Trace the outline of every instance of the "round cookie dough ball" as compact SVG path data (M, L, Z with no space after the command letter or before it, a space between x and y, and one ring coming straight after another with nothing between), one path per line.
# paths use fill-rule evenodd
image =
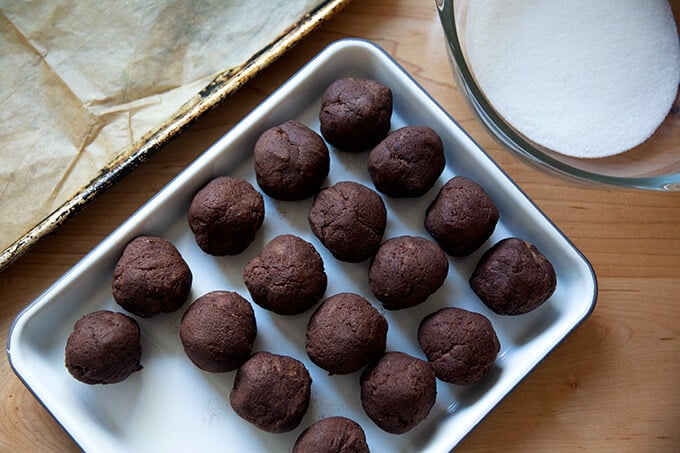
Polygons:
M328 149L322 138L315 132L298 121L291 120L267 130L260 136L255 145L254 152L255 171L257 182L264 192L275 199L284 200L300 200L310 197L316 193L328 174L330 161Z
M377 190L391 197L418 197L423 195L432 187L443 170L445 165L445 158L442 140L434 130L425 126L406 126L391 133L370 152L368 160L368 171Z
M441 189L437 197L427 209L425 221L425 227L447 253L453 256L467 256L476 250L490 237L494 230L499 217L497 208L481 186L469 179L461 176L456 176L447 182Z
M158 237L142 236L134 239L126 247L114 270L112 289L113 296L117 303L127 311L144 318L148 318L157 314L173 312L181 307L187 299L191 288L192 280L192 274L188 266L174 245L170 242Z
M500 349L500 343L491 322L483 315L458 308L444 308L425 317L418 328L418 340L423 351L432 365L437 378L450 383L465 385L477 382L493 368L496 357Z
M291 357L264 352L259 352L255 354L238 369L230 396L230 403L234 411L241 417L264 431L275 433L287 432L294 429L299 425L309 406L312 380L307 369L301 362Z
M401 236L387 240L380 248L369 266L369 285L376 298L383 303L384 308L391 310L398 310L414 306L422 303L443 285L448 272L448 261L443 251L433 242L420 237L410 236Z
M505 315L520 315L534 310L546 301L552 294L556 287L556 276L553 266L545 256L532 244L519 238L507 238L498 242L483 255L477 265L469 281L471 288L489 308L498 314Z
M347 374L356 371L370 362L380 357L385 352L388 324L384 317L365 299L357 294L347 293L341 293L327 299L313 314L308 324L306 338L306 351L312 361L317 365L331 374Z
M393 105L391 89L374 80L354 78L344 78L335 81L327 88L322 97L321 108L319 116L321 133L330 144L342 151L357 152L364 151L371 148L380 142L389 132Z
M298 438L292 450L292 453L369 453L370 451L367 444L365 434L361 426L352 420L341 416L334 416L317 421L302 432Z
M362 373L360 381L361 391L361 402L365 412L380 428L389 433L396 434L402 434L412 429L428 415L435 402L436 396L436 383L434 371L429 363L401 352L387 352L381 358Z
M197 244L204 252L214 256L236 255L244 251L253 240L264 220L264 204L262 196L246 180L225 176L214 179L196 193L189 207L188 218L189 226L195 236Z
M77 321L72 332L68 337L65 349L65 365L71 375L76 379L87 384L110 384L123 381L133 373L142 369L140 362L142 351L140 340L140 329L138 323L133 319L123 314L105 310L100 310L86 315Z
M187 355L196 366L203 370L211 372L223 372L235 370L249 358L257 332L255 316L252 307L248 301L235 292L223 291L213 291L204 295L191 304L184 314L180 324L180 338L184 349Z
M324 189L317 194L308 215L308 220L312 231L336 259L349 262L361 262L373 256L378 249L386 227L387 212L383 200L377 193L365 186L355 182L344 181Z
M322 259L311 243L293 235L287 234L278 236L269 242L258 256L254 257L246 266L243 272L243 279L255 303L263 308L282 315L292 315L302 313L317 303L322 297L326 290L327 280Z

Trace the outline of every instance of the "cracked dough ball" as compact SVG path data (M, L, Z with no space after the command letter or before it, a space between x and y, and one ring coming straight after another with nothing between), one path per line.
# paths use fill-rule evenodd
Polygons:
M493 202L481 186L466 177L456 176L447 182L441 189L436 198L428 208L426 213L425 226L428 231L445 251L452 256L466 256L478 249L493 233L499 217L498 210Z
M500 349L500 343L491 322L483 315L458 308L448 307L426 316L421 323L418 330L418 340L423 351L433 366L436 376L443 381L461 385L471 384L477 382L493 368L496 357Z
M398 352L387 352L376 362L363 372L360 379L361 393L361 402L365 412L380 428L389 433L396 434L401 434L410 430L427 417L435 402L436 396L436 381L434 371L429 363L404 353Z
M308 221L313 232L336 259L349 262L361 262L373 256L378 249L386 227L387 213L383 200L378 194L369 188L358 183L345 181L324 189L318 193L308 214Z
M381 246L370 265L369 270L369 285L376 298L381 301L386 309L397 310L414 306L422 303L443 285L448 272L448 260L442 250L433 242L420 237L410 236L403 236L390 239Z
M188 266L174 245L170 242L159 237L142 236L136 238L126 246L121 257L114 270L112 286L113 297L120 306L129 312L144 318L148 318L157 314L173 312L181 307L187 299L191 288L192 280L192 274Z
M138 323L133 319L123 314L105 310L100 310L86 315L77 321L72 332L68 337L65 350L65 364L70 374L79 381L88 384L110 384L120 382L126 379L133 373L142 369L140 362L142 351L140 339L140 329Z
M549 260L532 244L519 238L507 238L500 241L491 248L482 256L469 280L470 287L491 310L502 315L520 315L531 311L539 307L552 295L556 288L556 275L553 267Z
M418 197L423 195L432 187L443 170L445 165L445 158L442 140L434 130L425 126L406 126L391 133L370 152L368 160L368 171L377 190L391 197Z
M257 333L256 322L253 310L249 302L237 293L228 291L213 291L204 295L191 304L183 316L180 325L180 338L186 354L195 365L201 369L211 372L225 372L235 370L249 358Z
M259 138L254 147L254 157L256 178L259 185L265 193L276 199L283 200L300 200L310 197L316 193L328 174L330 161L328 149L322 138L315 132L306 126L296 121L292 120L265 131Z
M352 420L341 416L336 416L323 419L316 422L303 431L297 440L292 450L292 453L369 453L370 451L367 444L365 434L361 426Z
M255 303L263 308L282 315L291 315L301 313L315 305L322 297L326 290L327 280L322 259L311 243L293 235L288 234L278 236L269 242L260 253L247 264L243 272L243 279Z
M234 411L241 417L264 431L275 433L279 433L291 431L299 425L309 406L312 380L304 364L292 357L274 354L267 352L259 352L255 354L238 369L230 395L230 403Z
M344 78L335 81L327 88L322 97L321 108L319 116L321 133L330 144L342 151L357 152L368 150L380 142L389 132L393 105L391 89L374 80L354 78Z
M215 256L236 255L244 251L253 240L264 220L264 204L262 196L246 180L224 176L212 180L196 194L191 203L188 214L188 222L199 246L204 252Z
M327 299L313 314L308 324L306 338L306 351L312 361L317 365L332 374L346 374L354 372L382 355L385 350L388 325L384 317L365 299L357 294L347 293L341 293Z

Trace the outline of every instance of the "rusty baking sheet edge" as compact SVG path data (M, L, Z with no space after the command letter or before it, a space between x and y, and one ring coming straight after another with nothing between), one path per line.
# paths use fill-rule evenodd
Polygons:
M331 0L305 15L302 19L295 23L278 38L255 54L242 65L224 70L197 94L190 99L167 121L143 136L106 165L97 175L72 198L63 204L3 251L0 255L0 272L23 255L42 238L55 230L69 218L75 215L91 202L138 166L156 153L160 148L168 143L189 125L209 111L284 54L308 34L345 7L352 0Z

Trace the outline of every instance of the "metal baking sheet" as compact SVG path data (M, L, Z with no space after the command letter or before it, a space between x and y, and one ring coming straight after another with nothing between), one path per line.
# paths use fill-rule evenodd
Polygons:
M222 451L227 444L234 451L289 451L301 431L319 418L336 415L351 417L364 428L371 451L449 452L594 309L597 292L595 274L587 260L445 111L385 52L369 42L349 39L336 42L324 50L164 188L16 318L8 343L9 360L17 375L83 449L101 451ZM140 234L159 235L175 243L195 275L190 300L214 289L231 289L250 299L241 277L244 266L277 234L294 233L313 243L323 257L329 282L326 297L344 291L357 292L376 304L367 283L368 261L356 264L336 261L311 232L306 220L312 199L295 202L277 201L265 196L266 214L264 225L246 251L235 257L212 257L200 251L187 225L186 213L193 195L205 183L217 175L231 175L247 179L256 187L251 150L262 131L293 118L317 131L321 93L334 79L346 76L375 78L394 90L393 130L405 125L430 125L443 139L448 164L433 189L419 199L385 199L388 212L387 238L408 234L429 237L423 225L425 210L443 184L454 175L465 175L482 184L499 208L500 221L492 237L473 256L449 259L450 271L444 286L422 305L397 312L383 311L389 323L387 348L424 358L415 336L422 317L448 305L483 313L491 320L502 344L494 370L476 385L460 386L437 381L437 401L428 417L413 430L400 436L384 433L362 411L359 395L359 372L344 376L329 376L308 359L304 346L306 326L312 311L286 318L254 306L259 331L254 349L294 356L305 363L313 379L311 407L298 428L286 434L265 433L237 417L227 399L236 372L213 374L199 370L185 357L177 331L185 307L176 313L138 320L143 333L143 369L118 385L89 386L72 379L64 366L64 346L76 320L96 309L120 310L111 296L112 271L126 243ZM513 317L498 316L486 308L469 288L467 281L480 255L494 243L507 236L519 236L534 243L554 263L558 287L548 302L529 314ZM367 153L344 153L331 150L331 169L326 185L348 179L372 186L366 167Z
M36 224L26 224L24 231L11 238L3 237L3 245L4 249L0 249L0 271L24 254L43 237L57 228L67 219L78 213L89 203L127 174L158 151L164 145L170 141L187 126L234 92L261 71L275 61L304 37L347 5L351 0L330 0L318 2L318 6L302 15L300 20L289 25L282 34L236 66L225 68L206 86L199 91L168 119L137 140L130 146L123 149L101 167L89 182L52 212L39 213L45 217Z

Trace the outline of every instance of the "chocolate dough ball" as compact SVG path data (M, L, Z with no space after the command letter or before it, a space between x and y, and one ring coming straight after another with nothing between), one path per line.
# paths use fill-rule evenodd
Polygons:
M469 281L471 288L490 309L501 315L520 315L534 310L546 301L552 294L556 287L556 277L554 269L550 262L533 244L518 238L507 238L498 242L481 257Z
M318 193L309 212L308 219L312 231L336 259L349 262L358 262L363 261L375 254L380 245L386 226L387 213L383 200L377 193L365 186L355 182L338 182L338 183Z
M294 429L299 425L309 406L312 380L305 366L299 361L291 357L264 352L259 352L255 354L238 369L230 396L230 403L234 411L241 417L264 431L275 433L287 432Z
M361 426L352 420L341 416L336 416L323 419L316 422L301 433L292 449L292 453L369 453L370 451L367 444L365 434Z
M330 144L342 151L358 152L370 149L381 141L389 131L393 105L391 89L374 80L354 78L344 78L335 81L327 88L322 97L319 117L320 121L320 129L323 136Z
M429 363L401 352L387 352L381 358L362 373L360 381L361 389L361 402L365 412L382 430L394 434L402 434L412 429L428 415L435 402L436 396L436 383L434 371Z
M259 255L252 259L246 266L243 273L243 279L255 303L263 308L282 315L288 315L299 314L310 308L320 300L325 292L327 284L327 277L324 271L323 261L313 245L297 236L287 234L276 237L267 244Z
M317 365L332 374L347 374L355 371L381 356L385 352L388 324L384 317L365 299L357 294L347 293L341 293L327 299L313 314L308 324L306 338L306 351L312 361Z
M244 251L253 240L264 219L264 204L262 196L247 181L237 178L222 176L212 180L195 195L190 205L188 216L189 226L195 236L197 244L204 252L215 256L236 255Z
M483 315L458 308L448 307L426 316L421 323L418 330L418 340L422 349L433 367L436 377L446 382L462 385L472 384L478 381L492 369L497 355L500 349L500 344L491 322Z
M469 179L461 176L456 176L447 182L441 189L437 197L428 208L426 213L425 226L428 231L445 251L452 256L466 256L478 249L491 235L494 230L499 217L497 208L481 186Z
M133 373L142 369L140 362L142 351L140 340L140 329L138 323L133 319L123 314L105 310L99 310L84 316L76 322L73 331L68 337L65 349L65 364L72 377L86 384L110 384L123 381Z
M322 138L315 132L306 126L296 121L292 120L265 131L259 138L255 145L254 152L255 171L258 184L266 194L276 199L283 200L300 200L310 197L316 193L328 174L330 161L328 149Z
M381 246L370 265L369 270L369 285L376 298L383 303L384 309L395 310L411 307L422 303L443 285L448 272L448 261L443 251L433 242L420 237L410 236L402 236L390 239Z
M112 289L113 296L117 303L126 310L141 317L146 318L162 313L172 312L180 308L188 298L192 282L192 274L188 266L174 245L170 242L158 237L142 236L136 238L126 246L121 257L114 270Z
M424 194L432 187L443 170L445 165L445 158L442 140L433 129L423 126L406 126L391 133L370 152L368 160L368 170L374 185L381 192L391 197L418 197Z
M223 372L235 370L249 358L257 332L255 316L252 307L248 301L235 292L223 291L213 291L204 295L193 302L184 314L180 324L180 336L183 347L187 355L196 366L206 371L213 372Z

